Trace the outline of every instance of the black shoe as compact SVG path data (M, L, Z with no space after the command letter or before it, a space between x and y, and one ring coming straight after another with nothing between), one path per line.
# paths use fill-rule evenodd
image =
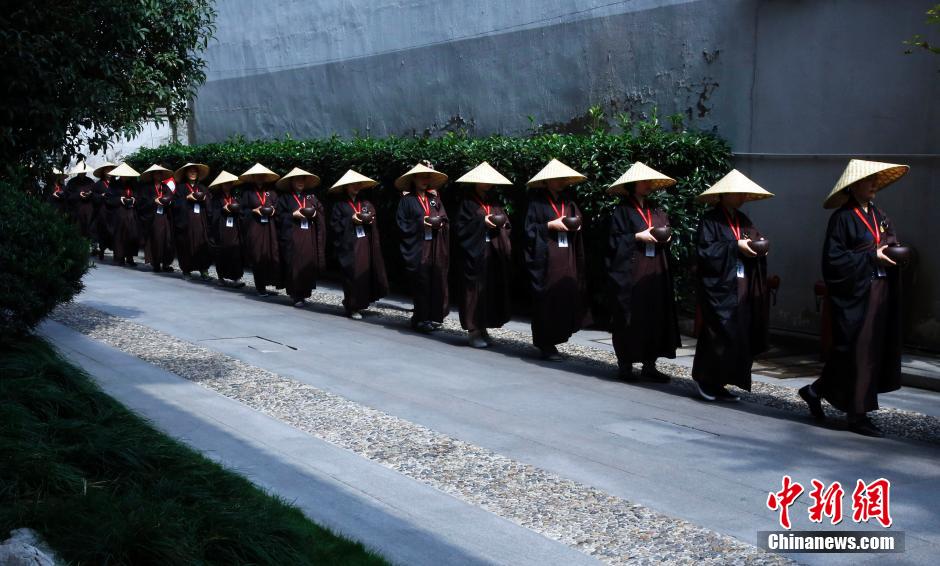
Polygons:
M641 372L641 377L648 381L656 383L667 383L671 380L670 376L659 371L655 366L655 364L643 364Z
M884 433L867 417L863 417L848 423L848 430L857 434L870 437L879 438L884 437Z
M174 270L174 268L168 265L165 265L161 267L164 272L173 272Z
M555 346L549 346L551 347L541 349L541 356L543 360L556 362L564 359Z
M415 327L416 330L422 333L429 334L435 329L430 321L423 321L416 324Z
M640 381L634 374L632 366L628 365L628 366L624 368L620 368L618 371L618 379L622 381L632 383Z
M736 394L728 390L726 387L722 386L715 392L715 396L719 401L730 402L736 402L740 400L740 397Z
M813 392L810 385L807 385L799 389L798 394L806 403L812 416L818 421L822 421L825 420L825 413L823 409L820 397Z
M701 384L697 381L693 380L697 392L699 396L703 399L707 401L716 401L716 396L709 386Z
M245 282L239 281L233 281L232 286L235 288L242 288L246 286Z

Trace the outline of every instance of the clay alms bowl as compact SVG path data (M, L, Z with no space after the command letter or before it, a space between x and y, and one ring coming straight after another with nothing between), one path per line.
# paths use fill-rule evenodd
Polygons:
M171 201L170 197L164 196L158 199L161 205L166 206L171 202Z
M371 224L374 219L374 212L367 210L363 210L358 213L360 221L366 224Z
M126 198L123 202L124 206L129 209L134 207L134 201L133 197L129 197L131 198Z
M193 197L198 201L203 201L206 195L204 192L200 191L196 191L192 193Z
M260 211L263 216L271 216L273 213L274 209L272 206L266 205L261 207Z
M228 207L230 214L236 214L240 212L240 204L237 202L233 202L228 205Z
M305 207L300 210L300 211L302 215L308 218L310 218L314 215L316 211L314 207Z
M758 240L750 240L747 245L759 256L765 256L769 252L770 244L769 240L761 236Z
M490 221L498 228L499 228L506 224L508 219L505 213L501 212L497 212L490 215Z
M577 230L581 225L581 218L577 216L569 216L567 217L563 217L562 220L563 224L570 230Z
M442 226L443 222L443 218L440 216L427 216L427 222L434 228L438 228Z
M650 232L653 237L660 243L666 243L671 235L671 228L667 226L660 227L656 227L652 228Z
M899 265L907 265L911 259L913 252L911 247L899 243L895 243L886 247L883 251L884 255L896 262Z

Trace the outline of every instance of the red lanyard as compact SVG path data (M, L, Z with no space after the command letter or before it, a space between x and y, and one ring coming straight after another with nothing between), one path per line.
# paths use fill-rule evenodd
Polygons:
M129 186L125 186L124 191L125 189L125 198L131 198L132 196L132 188Z
M155 186L155 193L157 194L157 198L162 198L164 194L163 187L161 183L155 183L154 188Z
M491 209L491 205L485 204L481 199L476 196L474 196L474 198L484 212L486 216L489 216L490 214Z
M190 195L192 195L195 191L194 192L194 188L191 184L187 183L186 182L186 186L188 190Z
M634 198L633 201L637 211L648 227L648 228L652 228L653 225L652 220L652 211L648 209L647 210L646 214L644 214L644 209L640 205L637 199Z
M868 230L872 235L876 243L876 247L880 246L880 234L877 228L878 224L876 216L873 207L871 208L872 224L870 224L860 210L860 207L856 207L854 210L856 214Z
M267 194L267 192L262 193L262 192L256 190L256 195L260 204L260 206L265 206L266 202Z
M106 189L109 188L109 180L106 179L102 179L102 182Z
M362 206L361 201L360 203L354 202L351 198L348 202L350 205L353 211L357 214L361 212Z
M296 193L291 193L292 196L297 203L298 204L298 208L303 208L306 199L306 195L302 200Z
M731 215L729 215L726 209L722 206L722 210L724 213L728 222L729 227L737 240L741 240L741 231L739 219L737 218L736 213L733 222Z
M228 196L223 194L224 203L226 206L232 204L234 201L234 196Z
M416 197L417 197L422 207L425 212L425 216L430 216L430 205L429 200L426 196L422 197L421 195L416 193Z
M562 201L560 211L553 198L550 193L548 195L548 199L555 213L557 218L561 218L565 216L565 203Z
M54 189L54 193L57 194L61 193L62 192L62 188L60 185L56 184Z

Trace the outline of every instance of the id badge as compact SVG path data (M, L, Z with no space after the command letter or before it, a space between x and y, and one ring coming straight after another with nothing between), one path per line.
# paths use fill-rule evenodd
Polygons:
M489 233L486 233L485 236L485 242L487 243L491 242L491 237Z
M234 227L234 217L231 217L231 216L226 218L226 227L230 228Z
M358 238L362 238L366 236L363 226L356 226L356 237Z
M568 248L568 242L567 233L563 232L558 232L558 248Z
M308 230L309 228L309 222L307 219L303 219L300 224L300 228L304 230Z
M429 241L433 239L433 233L431 229L430 228L426 228L424 232L424 239L425 241Z
M164 207L162 206L158 206L156 210L156 214L164 215Z
M193 207L193 212L196 214L200 214L200 209L201 211L200 205L199 203L195 203Z
M265 216L261 216L260 219L260 223L268 223L269 221L269 217Z
M656 253L656 249L655 244L650 243L646 243L645 246L645 257L655 257Z
M744 278L745 276L745 270L743 262L739 260L737 263L736 270L736 274L737 278Z
M887 277L887 274L884 266L879 265L877 268L877 277L879 278L883 278Z

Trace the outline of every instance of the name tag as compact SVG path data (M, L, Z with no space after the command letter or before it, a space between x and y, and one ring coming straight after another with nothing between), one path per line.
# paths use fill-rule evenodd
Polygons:
M745 276L745 269L744 265L742 261L738 260L736 268L736 274L737 278L744 278Z
M226 222L225 223L226 227L230 227L228 228L234 227L234 217L230 217L232 216L226 218Z
M304 230L310 229L309 228L309 222L307 219L303 219L300 224L300 228Z
M645 257L655 257L656 253L656 248L655 244L650 243L646 243L645 246Z
M358 238L362 238L366 236L363 226L356 226L356 237Z
M568 241L567 233L563 232L558 232L558 247L562 248L566 248L569 246Z
M433 239L433 233L431 229L430 228L426 228L424 232L424 239L425 241L429 241Z
M488 231L485 235L485 242L487 243L491 242L491 236L489 232Z
M884 266L882 266L878 265L876 274L878 278L883 278L887 277L887 274Z
M158 206L156 210L156 214L164 215L164 210L163 206Z
M269 222L269 218L266 216L261 216L260 219L260 223L267 223Z
M196 214L200 214L200 205L199 203L195 203L193 207L193 212Z

